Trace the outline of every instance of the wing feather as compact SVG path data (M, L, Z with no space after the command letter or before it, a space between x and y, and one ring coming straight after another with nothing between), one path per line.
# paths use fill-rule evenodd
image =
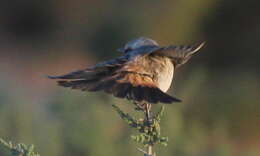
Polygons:
M103 62L91 67L85 69L72 72L64 75L58 76L49 76L49 78L54 79L59 79L57 82L59 86L68 87L74 89L79 89L85 91L100 91L102 90L117 97L121 98L125 98L141 102L158 103L160 102L165 103L180 102L180 100L169 95L160 90L153 80L152 75L144 69L139 69L135 62L139 56L149 54L155 51L157 51L162 48L156 46L146 46L148 47L143 47L125 55L109 61Z
M182 46L170 46L162 48L152 52L152 54L163 55L169 57L175 65L177 67L185 63L190 59L192 55L198 51L198 50L202 48L205 43L205 42L202 43L194 45Z
M82 70L78 70L64 75L56 76L48 76L48 78L53 79L80 79L89 80L96 79L99 77L103 77L108 74L106 73L111 73L122 66L124 63L128 61L128 56L122 56L115 59L99 63L95 65Z

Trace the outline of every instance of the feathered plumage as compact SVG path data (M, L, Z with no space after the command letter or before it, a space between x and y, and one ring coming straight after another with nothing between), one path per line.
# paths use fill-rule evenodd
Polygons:
M47 76L51 79L57 79L58 85L75 89L79 89L83 91L101 91L101 90L120 98L125 98L139 102L159 103L160 102L165 103L180 102L180 100L165 93L170 86L175 68L176 68L188 61L192 55L200 49L205 44L203 43L192 46L175 46L161 47L153 40L145 38L139 38L128 43L120 50L125 54L112 60L100 63L85 69L76 71L60 76Z

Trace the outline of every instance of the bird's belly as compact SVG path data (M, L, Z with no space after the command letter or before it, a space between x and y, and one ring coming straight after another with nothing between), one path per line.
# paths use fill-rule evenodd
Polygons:
M170 59L166 59L168 60L166 61L164 66L165 67L161 68L160 74L159 72L157 82L158 83L158 87L164 92L166 92L170 87L172 82L174 71L174 67Z

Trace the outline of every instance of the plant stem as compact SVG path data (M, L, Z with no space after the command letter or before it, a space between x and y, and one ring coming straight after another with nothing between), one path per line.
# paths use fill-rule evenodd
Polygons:
M150 116L151 104L147 103L145 105L145 110L144 110L146 122L150 130L151 124L151 117ZM151 142L148 146L147 151L147 155L149 156L153 156L153 152L152 147L153 149L153 145Z
M152 145L149 145L147 151L148 156L153 156L152 147Z

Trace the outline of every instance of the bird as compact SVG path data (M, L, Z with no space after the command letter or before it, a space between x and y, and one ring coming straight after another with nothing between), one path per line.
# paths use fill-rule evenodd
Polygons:
M102 62L84 69L74 71L64 75L56 76L48 76L48 78L56 80L59 86L91 92L102 91L113 95L119 98L125 98L133 101L137 103L146 103L155 104L160 103L169 104L175 102L181 102L181 100L166 93L171 85L175 70L179 67L187 62L195 53L201 49L206 42L202 42L198 44L190 45L179 45L161 46L154 40L144 37L140 37L126 43L123 48L116 49L123 54L122 55L111 60Z

